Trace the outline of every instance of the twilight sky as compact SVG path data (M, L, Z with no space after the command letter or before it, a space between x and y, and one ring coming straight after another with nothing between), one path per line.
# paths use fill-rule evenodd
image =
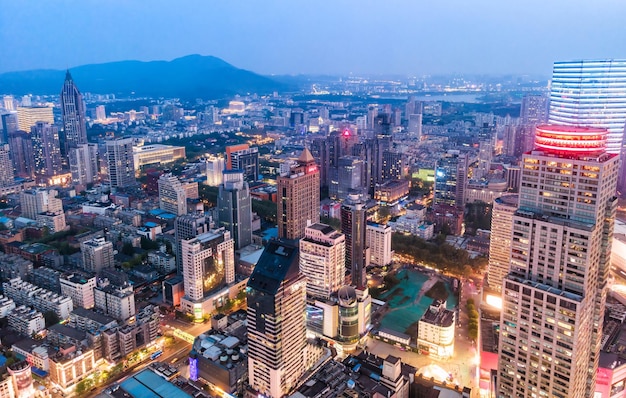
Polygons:
M587 58L626 58L626 1L619 0L268 0L21 0L1 2L0 10L0 72L46 68L60 69L84 64L133 59L142 60L170 59L190 54L215 55L236 66L264 74L343 74L347 73L368 74L509 73L550 75L552 61Z

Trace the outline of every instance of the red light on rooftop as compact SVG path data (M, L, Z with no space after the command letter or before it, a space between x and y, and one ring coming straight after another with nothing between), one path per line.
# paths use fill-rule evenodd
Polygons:
M568 154L590 154L604 152L608 133L606 129L553 125L541 125L536 127L535 142L536 148L549 152Z
M351 134L349 130L347 129L346 128L343 132L343 136L345 137L349 137Z

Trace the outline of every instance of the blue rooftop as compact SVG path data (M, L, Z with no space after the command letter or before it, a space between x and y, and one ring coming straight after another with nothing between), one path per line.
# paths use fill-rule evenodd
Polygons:
M146 227L153 228L157 226L157 224L153 222L146 222L145 225Z
M173 384L162 378L149 369L145 369L130 377L121 383L120 387L134 398L192 398L192 396L184 392Z
M153 209L149 211L149 214L154 215L159 215L163 213L165 213L165 211L157 208L158 209Z
M175 219L177 216L174 214L169 213L165 212L162 213L157 216L162 219Z

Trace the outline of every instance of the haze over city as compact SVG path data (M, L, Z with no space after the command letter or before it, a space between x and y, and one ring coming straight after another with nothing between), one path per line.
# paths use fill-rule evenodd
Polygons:
M116 0L100 1L89 0L37 1L3 1L0 17L0 72L48 68L61 69L86 64L126 60L167 60L190 54L214 55L242 68L262 74L436 74L455 73L478 74L535 74L548 78L553 60L613 58L626 41L626 30L622 18L626 13L626 3L618 0L580 1L555 0L499 1L492 0L408 1L325 1L303 2L280 0L241 2L195 0L176 2L157 0L148 2Z

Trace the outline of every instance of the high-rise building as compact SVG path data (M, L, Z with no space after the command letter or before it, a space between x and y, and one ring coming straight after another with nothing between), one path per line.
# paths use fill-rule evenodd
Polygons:
M347 198L348 195L352 193L364 193L364 189L367 184L364 182L365 174L365 165L363 161L357 157L353 156L343 156L339 158L337 169L337 181L332 180L329 189L330 197L342 200Z
M487 280L490 289L501 292L503 279L509 273L509 261L511 254L511 242L513 223L513 216L518 207L519 199L519 195L505 195L495 199L493 203L490 240L489 253L489 260L487 274Z
M61 109L63 125L64 142L66 149L87 143L86 124L86 110L82 95L75 84L68 69L60 96Z
M296 246L285 242L271 241L265 249L248 281L247 306L248 367L250 387L267 398L279 398L285 396L297 383L305 371L307 358L305 308L306 310L306 282L304 277L299 271L299 252Z
M15 110L15 101L12 95L6 95L4 96L3 97L3 108L7 110L7 111L11 111Z
M328 299L344 284L345 278L345 236L326 224L316 223L306 228L305 237L299 240L300 258L300 272L305 276L307 285L307 296L315 298Z
M250 191L248 184L244 179L244 173L240 170L231 170L223 172L223 184L219 186L218 201L219 222L220 226L231 232L230 233L235 242L235 248L240 249L252 243L252 212Z
M183 274L183 265L182 260L183 256L182 245L182 241L185 240L191 239L201 234L208 232L211 227L210 225L210 221L206 215L202 213L193 213L191 214L187 214L176 218L174 223L176 247L176 261L177 269L179 274Z
M331 166L330 161L329 144L327 138L315 138L310 145L310 151L316 162L319 166L320 178L320 185L326 187L330 187L330 170Z
M402 153L394 151L389 151L387 150L383 152L382 162L382 181L395 180L402 179L405 173L404 157Z
M465 190L468 173L468 160L465 154L462 154L457 151L451 150L436 162L435 169L434 197L433 202L436 205L442 204L459 207L464 207L465 203Z
M548 112L549 98L545 95L535 95L527 94L522 99L520 114L520 123L523 125L527 125L536 126L548 122Z
M609 133L603 129L551 125L537 127L534 150L523 155L519 207L513 216L509 272L503 282L503 306L500 325L497 397L593 397L601 341L614 221L617 203L615 193L619 156L605 152Z
M94 290L94 305L96 309L103 313L112 317L121 322L125 322L136 315L136 305L133 287L126 282L118 285L113 285L106 279L98 279L97 286Z
M221 156L214 156L210 155L209 157L205 158L206 172L206 178L207 176L206 184L212 186L218 186L222 184L223 180L223 172L225 169L225 159Z
M95 301L94 290L97 285L96 282L96 277L92 274L80 272L72 272L61 275L59 279L61 294L71 298L75 309L76 308L81 307L87 309L93 308L95 305Z
M8 136L12 133L18 131L18 127L17 114L16 112L11 112L0 115L1 121L2 133L0 136L0 143L8 143Z
M101 120L106 120L106 113L105 106L103 105L98 105L97 107L96 105L95 112L96 120L103 121Z
M277 213L278 233L279 238L298 239L304 236L306 225L319 222L320 218L320 186L319 171L314 159L308 149L304 149L298 160L298 165L290 170L288 174L279 176L277 180L278 193Z
M14 184L14 170L11 158L10 146L7 144L0 144L0 187L10 186Z
M187 213L187 196L184 188L178 178L170 173L160 175L158 182L159 200L159 205L160 209L175 215L180 216Z
M34 171L35 167L34 163L33 142L29 132L17 130L9 134L8 138L13 166L16 175L23 178L32 178L34 175Z
M392 228L388 225L368 223L366 227L366 246L369 250L370 254L370 264L381 266L386 266L392 263L392 251L391 246Z
M367 225L366 202L362 195L349 195L348 198L341 207L341 231L345 235L346 245L346 270L351 274L351 284L359 289L363 289L367 286L366 275L366 269L369 264L370 256L369 251L366 245L366 229Z
M53 107L44 107L38 106L36 107L18 107L17 111L18 129L24 131L30 131L31 127L35 126L37 122L42 122L50 124L54 124Z
M235 278L234 249L234 242L227 230L220 228L197 236L190 239L182 240L181 245L182 249L183 279L185 295L181 301L181 311L192 313L195 319L202 319L206 315L210 315L213 304L211 300L206 300L219 289L234 282Z
M58 128L55 126L45 122L37 122L30 128L34 158L35 174L42 176L51 176L61 173L62 169L60 146Z
M618 60L608 59L606 60L581 60L557 62L554 63L551 85L549 113L549 123L561 125L594 127L607 129L609 133L606 149L608 153L620 153L626 120L626 59Z
M20 193L20 203L22 216L30 219L35 220L38 214L43 213L49 213L58 214L63 213L62 201L56 197L57 195L57 190L34 189L29 190L25 190Z
M246 181L253 182L259 180L259 155L257 146L251 148L246 144L239 145L231 146L226 147L226 170L243 170Z
M135 176L133 152L133 138L120 138L112 140L105 141L107 163L109 176L109 180L111 188L115 188L132 186L136 184Z
M97 144L85 144L79 144L68 149L69 164L73 183L84 185L92 183L97 179L99 170L98 165L98 148Z
M83 266L86 271L98 273L105 268L109 268L114 266L113 245L111 241L107 241L102 237L89 240L80 243L83 260Z

